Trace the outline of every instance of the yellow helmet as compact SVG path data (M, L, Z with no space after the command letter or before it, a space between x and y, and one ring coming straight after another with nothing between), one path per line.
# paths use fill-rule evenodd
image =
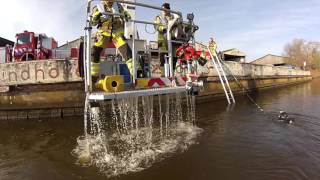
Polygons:
M104 2L108 4L113 4L115 2L111 0L101 0Z
M112 7L114 2L115 1L109 0L101 0L101 2L109 7Z

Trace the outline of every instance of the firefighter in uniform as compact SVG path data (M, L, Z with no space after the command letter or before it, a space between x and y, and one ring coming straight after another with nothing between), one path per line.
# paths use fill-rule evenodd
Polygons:
M109 42L113 42L123 59L125 60L131 75L133 74L132 53L131 49L127 43L124 34L124 23L130 19L130 16L119 3L114 2L107 0L102 0L98 5L93 8L92 17L92 22L93 26L97 26L98 30L95 36L95 41L94 45L92 49L92 56L91 74L94 80L97 80L100 70L100 56L105 46ZM108 15L105 13L112 13L117 15Z
M213 56L218 56L217 51L217 44L214 39L215 38L210 38L209 43L209 49L211 52Z
M168 32L168 23L174 19L174 16L168 11L164 10L161 15L156 16L154 23L159 25L155 25L155 29L157 30L158 34L158 47L161 52L160 53L160 59L161 67L163 67L165 63L165 56L167 55L166 51L168 51L168 44L167 33L171 33L173 32ZM170 10L170 4L168 3L164 3L162 6L163 10L164 9ZM174 59L175 61L177 60L175 59ZM175 65L175 62L174 63Z

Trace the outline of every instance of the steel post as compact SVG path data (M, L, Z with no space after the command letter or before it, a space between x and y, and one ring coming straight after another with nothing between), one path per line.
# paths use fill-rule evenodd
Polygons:
M132 74L133 78L133 84L135 84L137 77L137 72L136 53L135 45L136 33L136 25L134 21L133 23L133 34L132 39L133 37L132 42L132 56L133 70Z
M91 35L92 31L91 20L90 11L91 13L90 6L91 8L91 3L89 0L88 4L87 13L86 25L85 29L86 33L85 42L85 47L86 55L84 59L85 59L85 63L84 63L86 67L85 82L86 90L87 94L88 92L92 92L92 85L91 68Z
M168 23L167 34L168 51L169 67L169 77L174 77L173 61L173 51L171 39L171 35L170 30L171 32L171 28Z

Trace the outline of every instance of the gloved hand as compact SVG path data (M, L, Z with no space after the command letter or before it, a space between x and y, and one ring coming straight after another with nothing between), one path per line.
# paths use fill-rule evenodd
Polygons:
M125 14L124 17L125 21L127 21L131 20L131 16L127 14Z
M161 31L165 34L166 32L167 34L167 29L166 28Z
M100 19L102 22L107 21L110 17L110 16L105 14L101 14Z
M121 16L122 19L127 22L130 20L131 20L131 15L127 12L125 11Z

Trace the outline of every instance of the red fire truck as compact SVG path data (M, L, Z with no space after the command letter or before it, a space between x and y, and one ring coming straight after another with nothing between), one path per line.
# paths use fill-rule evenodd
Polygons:
M52 50L56 48L57 47L57 43L54 39L54 38L46 36L45 34L36 34L33 32L24 31L23 33L18 33L16 36L17 41L16 42L13 51L13 57L15 62L34 60L51 59L52 57Z

